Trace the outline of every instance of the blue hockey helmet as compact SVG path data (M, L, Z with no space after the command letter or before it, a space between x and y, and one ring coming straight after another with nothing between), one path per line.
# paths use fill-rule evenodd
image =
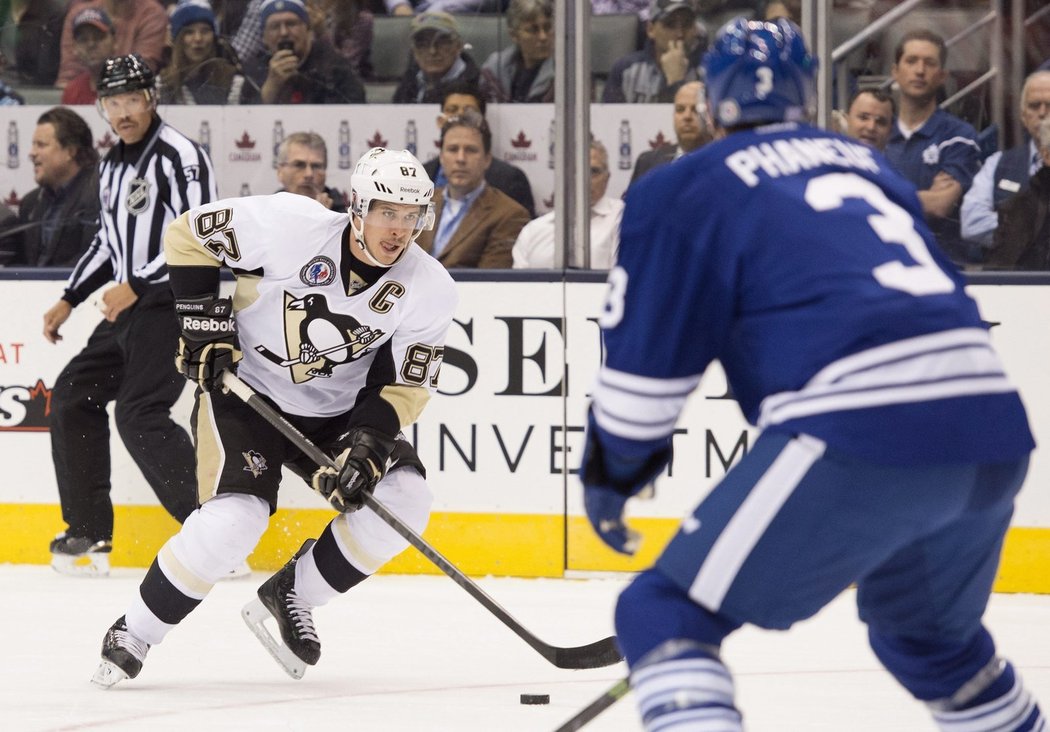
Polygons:
M715 121L722 127L759 123L804 120L810 115L815 93L815 76L818 62L807 50L798 26L786 19L767 21L748 20L741 17L729 22L719 31L711 48L704 57L703 64L706 74L707 95Z

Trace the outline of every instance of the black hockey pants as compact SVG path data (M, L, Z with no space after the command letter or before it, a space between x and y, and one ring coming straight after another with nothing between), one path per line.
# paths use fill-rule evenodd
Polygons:
M181 523L197 506L194 451L188 433L171 419L170 410L187 383L174 367L178 330L171 293L166 283L150 289L112 323L104 320L93 332L83 350L69 362L56 381L51 398L50 429L53 459L62 511L70 535L109 540L113 531L113 510L110 494L111 459L108 402L115 401L114 419L124 445L165 509Z

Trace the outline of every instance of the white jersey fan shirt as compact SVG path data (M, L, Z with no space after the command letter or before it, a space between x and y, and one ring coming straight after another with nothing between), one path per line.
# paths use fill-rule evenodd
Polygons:
M435 389L445 341L458 300L454 282L442 264L412 243L401 258L370 286L355 290L344 233L351 217L330 211L310 198L287 192L272 195L225 199L193 209L173 222L164 239L169 266L227 265L236 274L234 309L240 346L244 356L237 374L289 414L324 417L345 413L354 406L364 387L380 385L380 394L397 412L402 427L412 424Z

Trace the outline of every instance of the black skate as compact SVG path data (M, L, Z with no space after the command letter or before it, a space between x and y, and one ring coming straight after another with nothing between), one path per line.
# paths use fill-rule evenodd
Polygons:
M49 548L52 556L51 567L60 573L72 576L91 577L108 577L110 567L109 555L112 550L112 542L105 540L96 540L84 537L69 536L64 532L57 535L51 542Z
M91 681L97 686L107 689L127 678L134 679L139 673L150 645L128 631L124 615L113 624L104 637L101 654L102 660Z
M310 538L285 566L260 586L257 592L258 598L247 604L242 610L242 616L250 629L286 672L295 679L303 678L307 665L315 665L320 658L320 644L312 618L312 608L299 599L294 589L296 561L316 542ZM273 637L264 625L264 621L271 618L276 622L283 644Z

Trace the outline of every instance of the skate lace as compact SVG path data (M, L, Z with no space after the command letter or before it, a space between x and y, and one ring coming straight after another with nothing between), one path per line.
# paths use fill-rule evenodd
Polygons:
M319 643L319 638L316 633L316 631L312 617L312 608L298 597L297 592L293 589L288 592L286 599L286 605L289 613L294 620L295 625L301 638L314 641Z
M112 632L112 639L114 644L128 651L140 661L144 660L146 654L149 649L149 645L126 630L122 629L114 629Z

